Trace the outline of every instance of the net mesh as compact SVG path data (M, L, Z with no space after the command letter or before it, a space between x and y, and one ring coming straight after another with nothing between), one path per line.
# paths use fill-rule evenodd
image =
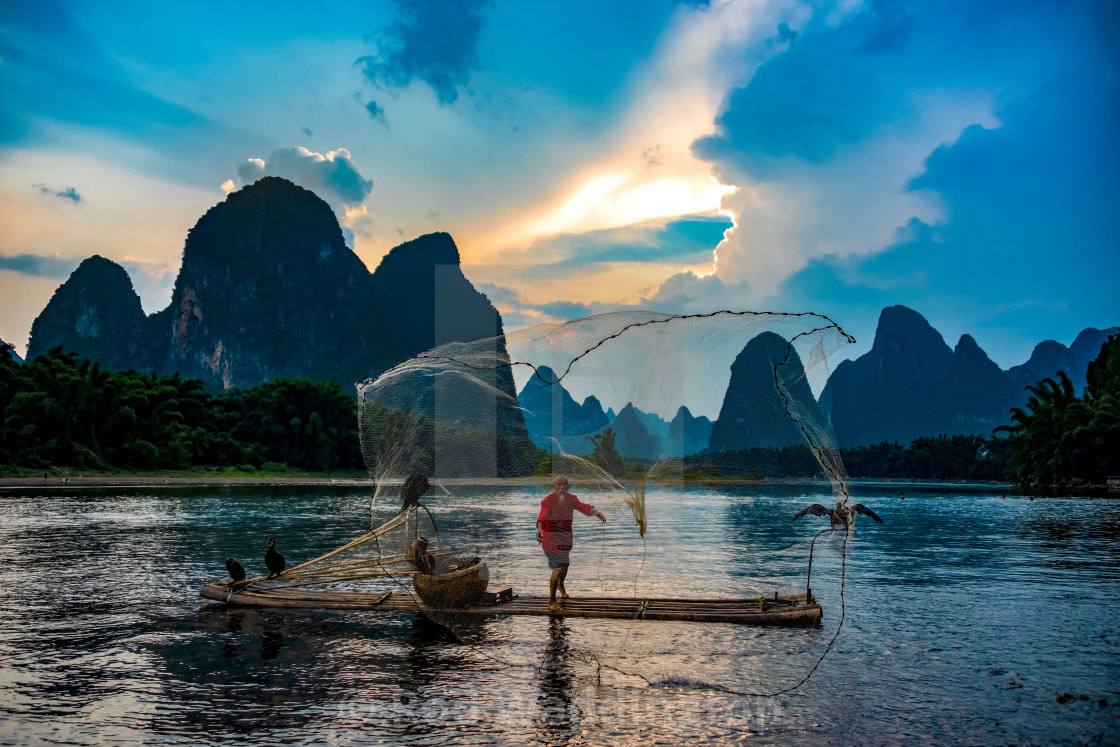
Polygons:
M587 620L577 648L601 679L604 669L653 681L656 672L643 672L643 646L662 645L632 627L644 613L641 600L696 596L753 598L773 583L763 574L723 575L705 587L703 560L691 561L689 549L711 541L699 527L679 521L681 494L693 485L814 483L840 503L848 503L846 478L822 393L836 352L853 340L838 325L821 315L721 311L704 315L675 315L641 311L609 314L518 330L497 338L442 344L358 386L361 445L375 489L371 504L371 531L340 549L287 571L271 584L382 584L382 589L411 597L439 622L466 641L479 620L461 608L500 601L485 597L486 589L510 587L520 596L548 596L550 572L544 555L532 542L538 512L554 475L568 476L572 492L604 514L605 523L576 514L572 595L639 602L627 620ZM706 665L691 657L679 665L715 683L727 678L726 664L716 655ZM808 539L802 540L788 560L804 568ZM791 550L759 537L764 552L782 553ZM662 649L655 658L664 665L677 655ZM492 505L496 493L506 496L500 509Z

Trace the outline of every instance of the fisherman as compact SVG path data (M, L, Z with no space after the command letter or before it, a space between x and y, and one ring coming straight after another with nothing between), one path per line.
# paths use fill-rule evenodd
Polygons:
M556 475L551 482L554 491L541 500L541 510L536 523L536 540L541 544L551 570L549 585L549 609L553 612L560 612L563 608L555 601L558 589L563 599L569 598L564 585L569 566L569 553L573 546L573 511L598 518L605 523L606 517L591 505L583 503L573 494L569 493L570 481L565 475Z

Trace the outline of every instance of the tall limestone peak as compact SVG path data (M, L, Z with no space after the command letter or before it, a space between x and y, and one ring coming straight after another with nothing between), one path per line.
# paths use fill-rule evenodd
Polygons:
M123 267L103 257L96 255L83 261L57 290L32 325L28 354L29 361L57 345L100 363L107 368L130 368L128 339L145 321L140 299Z
M939 380L947 374L953 358L953 352L945 342L943 336L919 313L905 306L898 305L884 308L881 312L871 352L882 362L909 367L912 373L921 377L924 383Z
M381 261L372 274L372 284L398 334L404 359L446 343L492 340L491 353L501 358L508 358L500 314L486 296L475 289L462 272L459 252L450 234L439 232L422 236L393 248ZM526 436L526 423L521 410L517 406L501 407L498 412L498 428L501 433L517 436ZM488 375L489 384L510 395L509 402L517 403L515 385L510 366L501 366Z
M347 246L331 206L313 193L279 177L266 177L232 194L206 212L189 232L171 302L172 327L168 366L186 376L199 378L214 388L246 387L286 375L337 381L347 387L403 358L400 346L376 293L365 265Z
M892 306L882 310L871 351L854 360L843 361L831 375L821 398L831 403L836 437L841 445L867 444L896 439L906 443L919 436L931 435L931 428L941 427L938 413L933 413L935 392L949 374L954 360L954 354L942 337L918 312L903 306Z
M785 398L775 386L775 365L790 373L783 378L794 408L805 413L816 411L816 401L805 377L803 365L798 354L783 337L771 332L764 332L748 342L731 366L731 376L718 417L712 425L710 447L712 451L741 450L761 448L778 448L806 444L805 434L790 417Z
M496 309L485 296L476 290L461 271L459 252L451 236L440 232L425 235L395 247L383 258L373 273L374 286L399 330L406 355L411 356L447 342L486 339L502 334L501 318Z
M956 433L990 435L994 428L1008 422L1008 412L1016 397L1015 388L1011 377L989 358L971 335L965 334L960 338L947 376L932 393L928 403L937 409L945 433Z

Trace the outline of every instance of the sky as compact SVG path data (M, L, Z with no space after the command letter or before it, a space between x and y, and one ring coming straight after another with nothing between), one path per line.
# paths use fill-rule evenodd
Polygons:
M967 332L1004 368L1022 363L1044 338L1069 344L1081 329L1120 324L1120 95L1120 3L1088 2L697 0L365 0L361 2L173 2L12 0L0 3L0 336L24 354L32 321L80 260L97 253L126 267L148 314L167 307L187 232L208 208L263 175L281 175L314 191L334 207L350 246L372 270L391 247L431 231L447 231L456 240L467 277L499 307L508 329L634 307L676 314L732 309L826 314L857 339L849 358L869 349L881 308L901 303L923 314L952 347Z

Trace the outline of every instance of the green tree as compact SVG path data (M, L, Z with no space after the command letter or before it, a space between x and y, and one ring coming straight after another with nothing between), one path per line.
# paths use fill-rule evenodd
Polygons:
M621 475L623 470L623 459L615 447L616 435L612 428L608 427L597 434L592 434L586 438L592 442L593 450L589 459L609 474L615 476Z
M1109 474L1120 472L1120 336L1113 336L1104 345L1099 355L1090 365L1087 375L1088 385L1081 397L1077 397L1073 386L1065 372L1059 372L1057 381L1048 378L1027 387L1031 395L1025 408L1012 408L1012 425L999 428L1010 433L1010 455L1019 471L1021 482L1056 486L1086 483L1102 484Z

